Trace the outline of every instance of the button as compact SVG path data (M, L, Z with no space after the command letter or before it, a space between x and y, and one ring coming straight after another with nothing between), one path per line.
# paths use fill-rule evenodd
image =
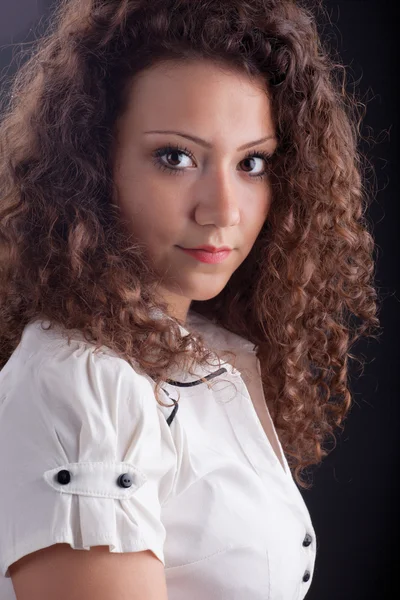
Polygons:
M301 544L305 547L308 547L312 542L312 538L310 534L307 533L303 541L303 544Z
M62 470L57 473L57 479L58 483L63 484L67 484L69 483L71 478L70 473L68 470Z
M303 582L307 582L310 578L310 573L309 571L305 571L304 575L303 576Z
M117 482L120 487L122 487L126 488L131 487L133 482L131 476L127 473L123 473L125 474L120 475Z

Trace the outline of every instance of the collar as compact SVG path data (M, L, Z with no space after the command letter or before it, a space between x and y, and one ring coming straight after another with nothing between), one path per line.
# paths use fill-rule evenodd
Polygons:
M170 374L169 380L178 381L184 383L192 383L202 377L206 377L215 373L222 365L229 373L238 374L242 373L242 369L255 368L258 361L256 354L256 346L251 342L245 338L227 330L223 327L194 311L189 309L186 321L185 326L178 324L182 338L190 333L194 334L199 333L202 335L208 348L212 351L232 350L236 356L235 367L228 362L230 358L229 355L224 359L219 359L215 353L210 365L194 365L192 375L179 368L174 369ZM158 308L150 312L154 319L161 317L162 313Z

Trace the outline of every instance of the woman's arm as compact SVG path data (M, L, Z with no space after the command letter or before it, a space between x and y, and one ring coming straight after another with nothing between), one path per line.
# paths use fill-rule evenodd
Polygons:
M9 568L17 600L89 600L167 600L167 590L163 563L150 550L134 552L111 553L108 546L96 546L87 551L74 549L68 544L62 542L29 554L12 564Z

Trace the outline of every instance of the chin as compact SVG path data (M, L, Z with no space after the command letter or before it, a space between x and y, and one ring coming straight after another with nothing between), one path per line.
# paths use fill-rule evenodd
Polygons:
M187 296L188 297L193 301L205 301L210 300L216 297L221 292L223 288L222 288L206 294L203 292L196 293L192 293Z

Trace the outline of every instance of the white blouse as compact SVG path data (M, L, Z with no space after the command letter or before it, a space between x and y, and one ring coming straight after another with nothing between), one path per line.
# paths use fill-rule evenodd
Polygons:
M177 370L163 386L166 405L181 395L177 410L157 404L154 394L155 383L103 345L100 354L77 333L69 346L60 328L45 331L40 320L31 321L25 328L20 343L0 373L0 599L16 600L8 567L23 556L56 543L67 543L77 550L88 550L95 545L109 545L110 552L131 552L149 549L164 563L169 600L303 600L313 579L317 540L306 504L293 478L265 402L254 344L189 310L187 324L203 334L210 349L232 349L237 356L236 369L226 361L219 370L217 358L214 367L196 367L195 376ZM276 454L258 416L262 410L281 459Z

